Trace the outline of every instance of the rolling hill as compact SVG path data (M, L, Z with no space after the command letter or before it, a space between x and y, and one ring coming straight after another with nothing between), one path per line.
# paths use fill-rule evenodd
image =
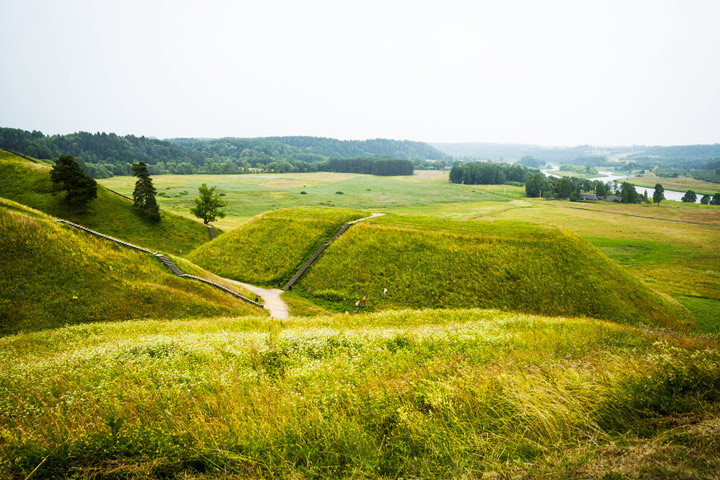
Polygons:
M128 249L57 222L47 215L14 202L0 198L0 289L3 293L0 299L0 335L91 322L154 318L171 319L229 315L257 314L262 316L263 311L217 289L199 282L175 276L153 256ZM198 276L213 277L183 261L181 268Z
M84 210L70 216L66 206L62 202L62 194L52 195L52 183L49 174L51 167L44 163L34 163L6 151L0 150L0 197L18 202L53 216L69 220L105 234L148 248L180 255L189 251L210 240L208 230L202 223L167 212L161 212L161 220L158 224L147 221L132 208L132 202L98 185L98 198L92 200ZM222 233L216 229L216 234Z
M621 322L640 323L678 327L680 321L673 306L644 286L593 247L571 233L551 227L517 222L447 222L418 217L387 216L357 224L330 246L299 282L297 290L302 293L311 288L313 299L328 307L343 311L353 309L355 302L367 295L367 310L382 310L408 307L417 308L493 308L550 315L588 316ZM386 297L382 293L384 288L389 289Z
M214 241L196 249L187 257L193 262L219 275L241 281L259 285L282 286L322 244L331 239L344 223L362 216L359 212L347 209L306 207L283 209L255 217L244 225L227 233Z

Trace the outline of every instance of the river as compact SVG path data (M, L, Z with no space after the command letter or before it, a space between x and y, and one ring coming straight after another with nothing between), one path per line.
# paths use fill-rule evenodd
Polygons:
M588 178L592 181L599 180L605 182L605 183L620 180L630 177L627 175L619 175L610 171L598 171L599 174L603 175L602 177ZM681 202L685 192L675 191L666 189L664 192L665 199ZM551 173L559 170L559 166L550 164L550 169L541 170L545 175L557 178L561 176ZM635 186L636 191L642 196L646 191L651 200L654 192L654 188L650 188ZM698 195L695 203L699 203L703 195L699 194Z

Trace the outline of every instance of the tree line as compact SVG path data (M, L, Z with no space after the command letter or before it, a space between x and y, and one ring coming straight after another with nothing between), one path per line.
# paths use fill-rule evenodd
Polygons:
M323 167L323 171L367 174L384 176L407 175L412 175L414 170L413 162L409 160L397 159L386 157L356 157L347 159L337 158L328 159L327 165Z
M453 166L450 172L449 179L451 183L470 184L524 184L527 180L529 175L536 171L517 164L513 165L506 165L487 162L473 162L465 164Z
M36 158L51 161L61 155L71 155L89 176L96 178L108 178L115 175L133 175L133 163L144 162L151 175L172 174L208 174L281 173L326 171L330 159L374 157L408 160L416 167L441 169L451 161L451 157L424 143L383 139L356 141L314 137L287 137L160 140L130 135L121 136L111 133L96 133L80 132L67 135L45 135L39 131L27 131L10 128L0 128L0 148L4 148Z

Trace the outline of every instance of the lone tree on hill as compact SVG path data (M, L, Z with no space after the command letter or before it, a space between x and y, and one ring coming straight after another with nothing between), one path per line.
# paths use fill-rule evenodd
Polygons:
M697 199L697 196L695 192L691 190L688 190L683 196L681 199L682 202L689 203L695 203Z
M653 202L658 204L658 206L661 202L661 201L665 199L664 194L664 187L660 184L656 184L654 188L653 198Z
M74 215L74 208L80 208L93 199L97 197L97 184L95 180L85 174L82 168L71 155L61 155L56 161L50 172L52 183L53 181L53 194L63 191L66 192L64 200L68 206L70 215Z
M154 222L160 222L159 208L155 196L156 190L148 173L147 165L142 161L132 165L133 175L138 178L136 182L133 194L133 206L137 208L149 219Z
M189 210L198 218L202 218L205 224L215 221L216 218L225 218L225 212L219 209L226 205L216 192L216 188L215 186L208 188L204 182L199 188L199 197L195 199L196 206Z

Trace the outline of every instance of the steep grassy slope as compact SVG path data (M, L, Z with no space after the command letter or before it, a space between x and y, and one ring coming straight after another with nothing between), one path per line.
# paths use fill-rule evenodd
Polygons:
M69 324L141 318L182 318L234 314L260 314L260 310L224 292L196 281L176 277L151 255L120 247L115 244L53 221L44 214L11 201L0 200L0 302L0 334L51 328Z
M98 190L98 197L90 202L85 210L69 215L68 209L62 202L62 194L51 195L52 183L49 176L50 166L45 164L36 164L4 151L0 150L0 196L31 207L56 217L67 219L103 233L148 248L176 254L185 253L210 240L207 228L198 222L165 212L161 212L162 220L157 224L147 221L132 208L132 202L111 192L99 185Z
M554 228L516 222L446 222L420 217L381 217L381 219L355 225L326 251L300 281L297 290L304 293L310 287L314 298L336 309L349 310L364 296L368 297L367 309L374 310L403 307L445 307L449 308L482 307L555 315L583 315L617 321L678 327L678 320L665 302L584 241L571 234ZM388 288L388 296L382 296L383 288Z
M716 478L720 467L720 353L717 339L699 338L593 320L554 318L476 310L429 310L269 322L258 318L221 318L173 323L150 321L76 326L0 339L0 477L25 479L37 467L31 478L364 478Z
M359 212L345 209L315 208L293 208L275 211L255 218L246 224L193 251L188 257L193 262L219 275L254 284L263 285L282 286L322 244L330 240L344 223L362 216Z

